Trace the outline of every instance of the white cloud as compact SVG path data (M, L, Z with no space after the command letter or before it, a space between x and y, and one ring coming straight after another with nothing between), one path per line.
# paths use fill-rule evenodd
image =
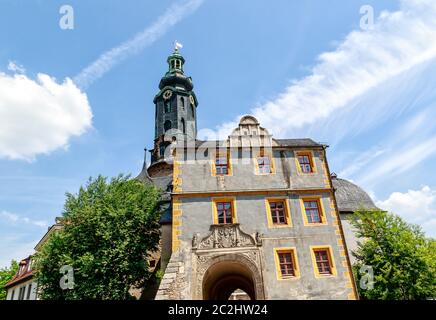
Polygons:
M381 84L410 69L436 57L436 2L432 0L402 0L400 11L392 12L384 12L377 19L373 28L368 31L352 31L334 51L322 53L317 63L311 70L311 74L304 78L295 81L274 99L265 103L251 111L260 121L263 126L270 128L276 136L281 136L291 131L327 118L342 108L350 107L353 100L366 93ZM235 121L231 125L225 124L219 127L217 131L225 131L230 127L234 127Z
M63 83L59 83L53 78L48 75L40 73L35 80L29 78L25 75L18 74L10 75L0 72L0 158L32 160L39 154L47 154L59 148L67 148L71 137L79 136L91 127L92 113L86 94L80 91L70 78L66 78Z
M436 237L436 190L431 189L429 186L425 186L420 190L409 190L405 193L397 192L392 193L385 201L377 201L376 205L381 208L399 215L404 218L407 222L421 225L428 236Z
M40 227L47 227L48 223L45 221L41 220L37 220L31 219L27 217L22 217L14 213L11 213L7 211L1 211L0 214L0 218L1 218L9 222L14 224L23 223L32 225Z
M26 71L24 67L13 61L9 61L7 68L8 70L13 72L15 73L19 73L24 74Z
M192 13L202 4L203 0L189 0L182 3L177 3L168 8L164 14L158 17L156 21L150 26L129 40L114 48L104 53L95 61L83 70L74 78L74 82L78 84L82 88L86 88L96 80L101 77L114 66L132 55L139 53L141 50L150 45L163 35L173 26L179 22L190 13Z

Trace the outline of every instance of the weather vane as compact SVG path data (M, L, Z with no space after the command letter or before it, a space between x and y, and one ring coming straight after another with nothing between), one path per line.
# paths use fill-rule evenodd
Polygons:
M174 50L177 51L182 48L183 48L183 44L182 44L176 40L174 43Z

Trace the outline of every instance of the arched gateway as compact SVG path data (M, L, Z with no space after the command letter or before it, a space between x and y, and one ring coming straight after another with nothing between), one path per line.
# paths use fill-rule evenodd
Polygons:
M251 300L260 299L264 299L265 295L264 290L261 263L261 256L259 250L261 243L260 239L252 236L240 230L239 224L232 225L212 225L210 234L199 242L194 236L193 243L193 249L196 273L195 296L196 299L214 300L227 300L237 290L245 292Z
M264 299L263 285L261 275L256 264L251 261L243 254L223 254L210 259L207 270L204 273L202 279L202 299L207 300L228 300L232 293L239 289L245 292L251 300Z

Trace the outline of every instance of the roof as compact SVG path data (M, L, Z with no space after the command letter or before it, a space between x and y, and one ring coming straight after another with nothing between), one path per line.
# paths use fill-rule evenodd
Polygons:
M347 180L338 178L333 175L332 180L333 186L336 190L335 194L339 211L342 212L354 212L358 210L362 207L368 209L378 209L374 203L371 198L362 188L351 182Z
M307 138L303 138L299 139L273 139L280 145L278 146L287 147L322 147L325 145L316 142L311 139Z
M19 268L17 272L11 280L5 285L4 284L4 288L6 288L10 287L27 280L33 277L34 271L30 266L31 266L31 260L32 256L30 256L20 261L19 266Z

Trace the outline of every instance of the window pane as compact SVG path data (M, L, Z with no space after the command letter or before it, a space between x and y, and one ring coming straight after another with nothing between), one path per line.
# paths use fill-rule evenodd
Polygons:
M279 262L279 266L282 277L295 276L293 253L291 252L279 252L278 254Z
M309 223L321 223L321 217L317 201L304 201L304 203L307 219Z
M274 202L270 202L270 207L272 222L275 224L286 224L285 210L284 203L283 201L276 201Z
M303 156L298 156L298 160L300 164L300 169L301 167L302 172L307 173L308 173L312 172L312 168L309 156L305 155L301 155Z
M329 255L327 250L317 250L316 252L315 250L315 255L318 271L321 274L331 274L331 270L330 261Z
M217 206L218 222L220 224L233 223L232 218L232 210L231 203L229 202L219 202L215 205Z

